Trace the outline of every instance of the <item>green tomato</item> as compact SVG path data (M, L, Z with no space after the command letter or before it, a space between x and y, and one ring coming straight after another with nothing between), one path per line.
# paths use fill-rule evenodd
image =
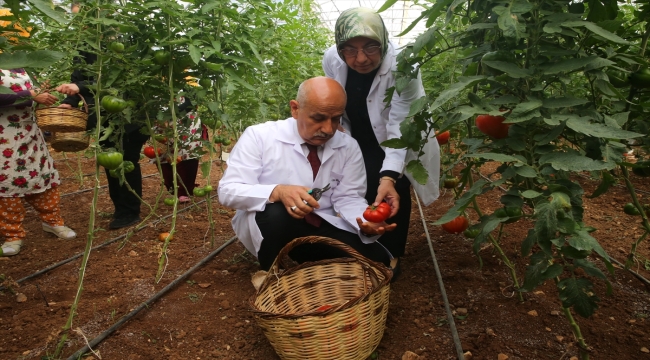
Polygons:
M171 197L169 197L164 199L164 204L168 206L174 206L175 202L176 204L176 199Z
M213 192L213 187L210 185L206 185L204 188L204 189L206 192L207 193L211 192L212 190Z
M642 67L637 71L630 76L630 81L633 86L637 88L650 88L650 68L646 67Z
M640 215L640 213L639 211L633 203L628 203L624 205L624 211L626 214L636 216Z
M504 207L506 208L501 208L496 210L494 213L498 218L504 218L508 217L509 219L503 223L510 224L508 223L513 223L519 220L523 215L521 208L517 207Z
M231 144L231 140L227 138L225 138L222 140L222 144L225 146L229 146Z
M114 170L118 168L122 164L123 160L123 154L115 151L110 152L102 152L97 155L97 163L102 166L110 170Z
M203 78L199 80L199 85L203 88L208 88L212 87L212 80L208 78Z
M110 50L116 53L120 53L124 52L125 47L124 44L123 44L119 42L112 42L109 47L110 47Z
M193 190L193 195L197 197L204 197L206 194L205 190L201 188L197 187L196 186Z
M135 165L130 161L124 161L122 165L123 167L124 173L128 173L132 172L135 168Z
M277 104L277 100L273 98L269 97L263 99L263 102L269 105L273 105Z
M169 52L162 50L155 52L153 58L153 62L158 65L163 65L168 64L171 59L171 55Z
M101 100L101 105L107 112L112 113L119 113L127 107L127 102L120 98L112 96L104 96Z
M480 229L474 228L467 228L463 233L466 238L472 239L476 238L479 234L480 233Z
M111 169L110 171L109 169L109 175L114 178L119 178L119 174L118 170Z
M201 118L201 123L210 129L214 129L217 122L215 118L213 117L207 117L207 116Z
M220 144L223 143L224 139L220 136L216 136L214 139L214 143L216 144Z

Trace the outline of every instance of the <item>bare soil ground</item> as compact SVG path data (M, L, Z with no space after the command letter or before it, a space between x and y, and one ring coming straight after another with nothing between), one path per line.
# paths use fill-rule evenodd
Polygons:
M94 349L104 359L278 359L247 307L254 290L249 278L260 267L241 245L235 242L165 296L130 320ZM429 224L444 214L454 201L450 193L443 193L440 199L423 211L449 299L456 314L456 322L464 351L472 352L472 359L496 359L500 353L512 359L569 359L579 353L566 319L555 313L561 310L556 288L549 282L518 301L505 267L488 246L481 251L482 269L471 249L471 241L461 236L448 234ZM85 345L85 338L92 339L167 285L234 235L230 223L234 210L222 207L215 197L211 206L216 229L213 246L207 233L209 226L206 204L201 204L179 214L177 220L178 233L169 248L169 259L160 283L155 280L162 243L158 241L158 233L169 230L171 218L91 253L84 281L81 301L64 349L64 359ZM407 252L403 260L403 274L391 287L390 306L385 335L377 350L379 359L401 359L405 351L413 351L423 359L455 359L455 351L420 214L414 202ZM77 289L80 263L78 259L0 292L0 359L38 359L52 353L59 339ZM650 301L647 288L625 270L618 268L610 278L614 294L607 296L603 282L596 280L596 291L602 299L597 313L590 319L577 318L594 359L650 359L650 354L641 350L650 348ZM59 153L54 153L63 179L61 208L67 224L78 232L78 239L63 241L43 232L33 210L29 211L25 224L28 234L22 253L10 258L0 258L0 272L9 280L17 280L83 251L86 245L92 191L76 193L93 185L89 176L81 184L73 171L79 172L75 154L68 154L70 168ZM615 188L597 199L586 199L585 222L599 230L594 234L611 256L623 260L632 243L642 232L638 218L623 214L621 205L630 200L624 188ZM520 245L532 223L524 220L506 226L503 246L509 257L516 262L518 274L523 277L527 259L520 256ZM124 234L126 230L107 231L112 206L106 188L99 192L95 245ZM157 175L143 179L144 199L152 205L160 189L160 179ZM500 207L498 189L479 198L480 207L489 211ZM646 279L650 277L643 260L650 257L649 242L643 242L638 251L642 257L637 269ZM94 173L94 159L80 159L81 174ZM215 188L221 175L221 162L215 160L211 182ZM580 181L589 195L598 184L585 176ZM143 161L143 175L156 174L156 167ZM163 205L156 210L158 217L170 214L172 209ZM646 180L634 178L639 189L650 191ZM199 175L198 183L205 184L209 181ZM151 211L143 205L143 216Z

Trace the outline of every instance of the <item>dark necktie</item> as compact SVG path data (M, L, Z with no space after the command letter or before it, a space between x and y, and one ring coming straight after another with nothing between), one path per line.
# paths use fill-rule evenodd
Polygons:
M307 158L312 168L313 176L314 181L321 165L321 162L318 156L317 150L317 146L313 145L307 144L309 151ZM305 216L305 221L310 224L316 227L320 227L322 220L322 218L312 212Z

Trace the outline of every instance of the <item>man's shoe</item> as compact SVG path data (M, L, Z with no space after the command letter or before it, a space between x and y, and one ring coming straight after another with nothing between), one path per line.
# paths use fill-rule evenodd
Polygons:
M140 222L141 220L139 216L134 217L136 218L122 218L114 219L109 225L109 229L113 230L114 229L118 229L134 225Z
M62 239L72 239L76 237L77 235L73 230L66 226L50 226L50 225L46 223L42 223L42 227L45 232L51 233Z

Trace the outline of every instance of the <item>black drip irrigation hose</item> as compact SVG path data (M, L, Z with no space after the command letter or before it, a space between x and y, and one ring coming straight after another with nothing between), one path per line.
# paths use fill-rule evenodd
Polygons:
M78 194L86 192L91 191L95 188L93 187L90 188L81 190L74 192L62 194L60 197L64 197ZM155 174L151 174L143 176L142 179L148 178L159 174L157 173L153 173ZM98 188L105 188L109 185L103 185Z
M461 342L457 330L444 285L431 240L428 230L423 212L418 195L414 191L423 226L425 232L433 262L441 294L443 299L448 321L457 353L458 360L463 360L465 359Z
M238 237L234 236L199 262L178 278L170 283L164 288L132 311L102 333L87 343L87 345L77 351L67 359L70 360L74 360L79 359L82 355L105 339L121 326L143 309L147 307L164 295L178 284L186 279L190 275L204 265L237 239Z
M70 262L78 258L83 256L83 251L67 259L61 261L20 279L14 282L19 284L25 281L41 275ZM128 232L115 238L108 240L105 242L92 248L91 247L91 251L104 247L126 237L129 233ZM172 216L173 213L164 216L154 221L149 224L146 224L136 228L133 232L136 233L143 229L147 228L151 225L156 224ZM205 199L191 205L176 212L180 213L192 208L195 206L207 201ZM0 291L4 290L7 288L4 286L0 286ZM212 199L217 197L217 193L210 198Z

